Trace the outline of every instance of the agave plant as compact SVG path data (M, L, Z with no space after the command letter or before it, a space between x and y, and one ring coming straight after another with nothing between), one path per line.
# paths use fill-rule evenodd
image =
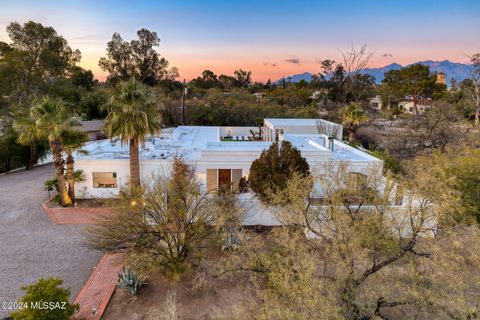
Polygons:
M118 278L117 285L122 288L123 288L133 295L136 295L137 292L139 287L140 287L145 283L143 278L141 278L138 274L131 270L125 267L121 273L118 273Z
M222 249L223 251L236 250L241 243L241 240L243 236L243 232L237 228L235 227L229 227L224 236L223 241Z

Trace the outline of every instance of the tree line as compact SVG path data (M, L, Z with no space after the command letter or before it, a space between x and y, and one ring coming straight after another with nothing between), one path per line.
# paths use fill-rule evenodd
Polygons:
M95 80L91 71L78 66L81 56L80 52L71 48L66 40L52 28L31 21L24 24L11 23L7 28L11 43L0 43L0 110L1 114L0 159L0 171L7 171L24 165L29 169L48 152L47 139L27 130L27 124L32 121L30 111L35 101L45 96L62 100L71 116L78 120L105 119L109 111L108 102L116 85L132 79L150 88L155 96L155 108L161 119L161 126L175 126L180 124L257 126L265 117L311 118L318 117L344 124L346 136L351 143L375 150L388 151L396 157L409 157L433 145L442 146L444 141L456 136L445 133L464 126L458 120L466 119L478 124L480 109L478 102L480 65L478 55L471 56L474 70L471 78L459 83L454 83L448 92L445 85L437 83L436 76L427 66L417 65L387 72L381 85L375 85L375 78L360 71L368 65L371 56L365 46L344 51L340 63L330 59L320 60L320 72L309 82L291 83L288 78L278 81L254 82L250 71L238 69L231 75L218 75L208 69L185 85L178 78L178 71L156 50L161 41L156 33L146 29L139 29L136 40L126 41L116 32L106 46L106 56L99 59L99 65L108 75L105 83ZM432 98L437 110L448 109L448 113L432 111L425 115L417 114L408 121L400 113L396 104L407 95L414 98L415 114L419 98ZM397 119L392 125L407 128L400 136L409 139L411 130L415 143L390 141L374 130L376 119ZM385 109L379 112L371 108L369 99L376 94L381 96ZM416 134L417 128L424 129L428 136ZM182 111L182 95L186 101Z

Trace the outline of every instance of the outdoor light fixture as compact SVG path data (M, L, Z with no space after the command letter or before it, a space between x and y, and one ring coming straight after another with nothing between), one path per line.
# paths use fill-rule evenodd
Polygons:
M47 186L49 187L45 187L45 189L48 193L48 199L51 200L51 192L53 189L53 187L51 186Z

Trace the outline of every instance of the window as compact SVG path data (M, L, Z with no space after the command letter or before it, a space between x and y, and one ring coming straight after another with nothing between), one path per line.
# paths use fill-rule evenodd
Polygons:
M239 187L239 184L242 177L242 170L240 169L232 169L232 186L234 191L238 191Z
M231 187L234 191L238 190L239 183L242 176L242 169L207 169L207 190L211 191L216 189L220 187Z
M218 170L214 169L207 169L207 190L210 191L217 189L218 183L217 185L218 177Z
M116 172L94 172L92 173L93 179L93 187L96 188L116 188L117 186L117 177Z

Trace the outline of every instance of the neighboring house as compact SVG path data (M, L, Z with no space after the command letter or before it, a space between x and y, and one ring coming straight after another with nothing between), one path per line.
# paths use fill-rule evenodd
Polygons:
M103 131L104 120L89 120L87 121L80 121L80 130L86 132L89 140L97 140L103 139L107 138Z
M446 85L446 76L444 72L440 72L438 73L437 74L437 78L436 83L441 84L442 84Z
M312 92L312 96L311 94L310 98L315 100L316 99L317 99L322 96L323 92L320 90L315 90Z
M405 113L414 114L414 103L413 99L406 99L399 101L398 105L399 109ZM423 114L426 110L431 109L433 102L431 99L419 99L417 102L417 106L419 114Z
M267 94L263 92L256 92L251 94L256 97L257 102L261 101L265 96Z
M341 125L318 119L264 119L263 140L253 142L250 130L259 131L257 127L234 127L180 126L170 131L165 130L157 136L148 137L140 151L140 171L142 180L147 181L154 174L168 174L173 159L176 155L195 167L197 178L205 190L214 190L221 186L230 185L236 190L242 178L247 179L252 162L277 139L281 141L286 140L299 150L310 166L312 170L320 174L331 164L345 164L353 176L368 176L372 170L381 171L383 165L382 161L341 141L342 134ZM119 139L90 142L82 149L88 151L87 155L76 154L76 168L84 171L86 180L77 184L77 198L104 198L118 196L122 186L129 182L129 145L120 143ZM254 213L253 224L266 224L273 223L260 211Z
M375 110L380 111L382 110L382 102L381 97L380 95L376 95L376 96L370 99L370 107Z

